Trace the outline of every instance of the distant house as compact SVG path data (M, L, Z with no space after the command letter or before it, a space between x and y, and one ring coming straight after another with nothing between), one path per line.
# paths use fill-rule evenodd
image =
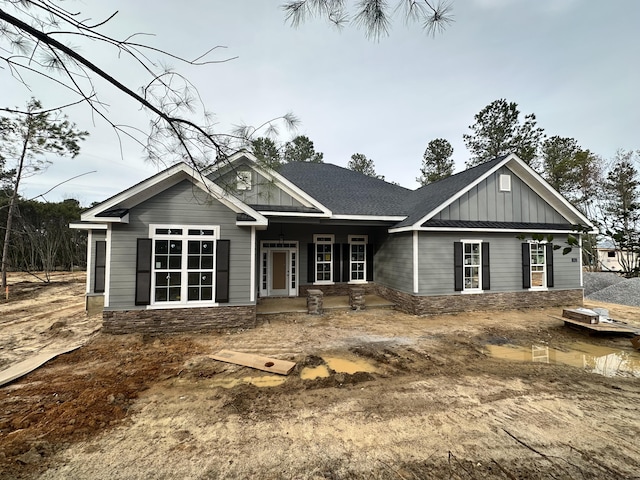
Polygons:
M330 164L288 163L276 171L262 169L249 153L238 153L227 162L202 175L185 164L177 164L87 210L76 227L89 229L87 300L89 306L102 305L105 331L174 331L254 325L257 301L262 297L304 296L309 288L320 289L327 295L346 294L354 284L393 301L401 310L417 315L470 310L582 304L581 252L564 255L550 243L531 240L531 234L552 235L556 243L563 244L576 225L592 225L582 214L515 155L501 157L414 191Z
M599 243L596 248L597 254L598 266L601 271L620 272L631 270L634 268L640 268L640 256L635 252L619 249L617 249L614 243L609 240L606 240Z

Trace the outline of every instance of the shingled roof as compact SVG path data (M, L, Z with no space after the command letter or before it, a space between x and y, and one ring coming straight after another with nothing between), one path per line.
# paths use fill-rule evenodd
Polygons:
M406 218L394 226L396 228L415 224L428 213L479 178L507 157L502 156L495 159L420 188L414 191L328 163L316 163L294 162L283 165L278 172L288 180L309 194L336 214L349 215L406 216Z
M413 192L406 188L386 182L380 179L367 176L360 173L331 164L323 163L291 162L283 165L279 168L278 173L310 195L329 209L335 215L405 216L406 212L405 200Z

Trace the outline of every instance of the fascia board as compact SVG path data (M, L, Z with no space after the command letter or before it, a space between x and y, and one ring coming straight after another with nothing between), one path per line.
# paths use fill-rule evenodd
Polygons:
M409 230L420 229L420 225L430 219L435 215L458 199L478 184L487 178L508 162L512 157L516 158L515 155L511 154L497 164L491 169L471 183L446 200L438 206L429 212L419 220L409 227L402 227L404 228L408 228Z
M183 180L189 180L196 186L232 210L236 213L245 213L256 219L258 224L267 224L268 222L266 218L236 198L225 193L222 188L217 185L191 167L184 163L179 163L120 193L94 207L81 215L81 221L106 222L110 219L95 216L97 213L119 205L131 208L169 188Z
M527 164L514 155L514 163L506 166L522 179L537 194L548 203L562 215L571 223L578 223L595 229L593 223L587 218L561 195Z
M231 195L226 194L222 188L207 178L206 177L198 178L192 177L192 182L201 189L236 213L244 213L256 219L256 222L247 222L248 224L257 225L268 225L268 220L264 216L235 197Z
M210 169L203 172L203 175L209 175L217 170L222 170L226 168L231 168L232 164L238 161L244 157L252 164L251 167L258 173L265 177L270 181L274 181L278 187L297 200L306 206L318 208L327 216L331 216L332 212L317 200L288 180L276 171L271 169L267 170L257 164L257 159L252 153L242 151L230 156L223 164L215 165Z
M276 171L272 170L268 171L254 164L254 168L257 172L266 177L270 180L275 182L277 186L296 199L307 206L317 208L323 212L326 216L332 216L332 212L326 207L306 192L298 187Z
M387 216L365 215L354 215L338 214L333 216L330 218L340 220L350 220L383 221L392 221L399 222L404 220L407 216Z
M74 223L70 223L68 227L72 229L87 230L107 230L107 225L102 223L101 224L95 223L85 223L78 222Z
M540 229L528 228L512 228L508 229L498 228L476 228L454 227L421 227L416 229L416 231L435 232L472 232L495 233L542 233L565 234L580 234L583 232L578 232L574 230Z
M294 217L317 218L331 218L331 216L324 213L316 213L294 212L283 212L273 211L260 211L260 213L266 217Z
M581 234L584 232L577 232L574 230L535 229L531 228L515 229L489 228L476 228L454 227L420 227L416 228L410 227L400 227L402 228L389 229L388 234L399 233L414 231L433 232L467 232L490 233L542 233L565 234ZM593 234L597 234L599 230L593 230L586 233Z
M174 185L186 177L177 175L188 167L183 163L179 163L115 195L86 211L81 216L81 221L93 221L102 222L105 218L95 217L96 214L119 205L123 205L130 208L150 198L161 191Z

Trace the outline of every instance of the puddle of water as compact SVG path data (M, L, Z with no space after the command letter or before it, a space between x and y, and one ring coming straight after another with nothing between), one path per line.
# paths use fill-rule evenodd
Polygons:
M281 385L286 381L286 377L276 376L261 376L257 377L252 377L217 379L207 382L207 387L219 387L229 389L237 386L241 384L251 384L258 387L273 387Z
M306 367L302 369L300 376L302 380L312 380L318 378L325 378L330 376L329 370L326 365L320 365L315 367Z
M374 365L363 359L349 359L337 357L323 357L329 368L337 372L351 374L358 372L377 372L378 370Z
M313 367L305 367L301 372L300 377L304 380L310 380L318 378L325 378L330 376L329 369L339 373L353 374L357 372L377 372L378 370L374 365L363 359L349 359L338 357L322 357L326 364Z
M522 347L511 345L484 345L492 357L516 361L524 361L560 364L564 364L584 369L590 372L608 377L623 376L640 377L640 354L632 351L617 350L584 342L578 342L568 345L569 351L563 351L539 345L533 345L529 347Z

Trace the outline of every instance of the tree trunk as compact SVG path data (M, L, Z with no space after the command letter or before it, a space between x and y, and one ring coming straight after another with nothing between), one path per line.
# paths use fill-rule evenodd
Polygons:
M31 126L29 125L25 136L15 181L13 186L13 190L8 209L5 235L3 247L1 269L1 287L3 291L7 286L7 274L10 240L13 214L18 195L18 191L25 159L31 134Z

